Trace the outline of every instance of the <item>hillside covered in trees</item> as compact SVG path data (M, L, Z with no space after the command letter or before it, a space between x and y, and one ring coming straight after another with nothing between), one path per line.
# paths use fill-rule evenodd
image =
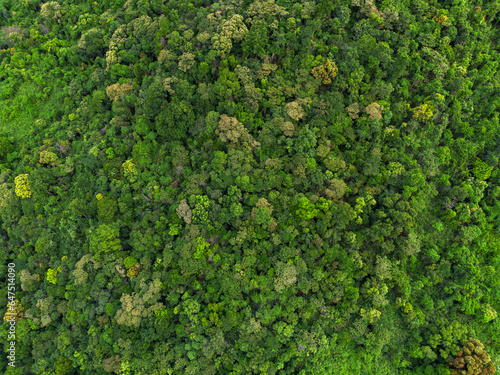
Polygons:
M0 250L1 344L7 357L8 303L17 309L15 367L2 357L0 372L9 375L123 374L128 375L189 374L196 375L279 374L414 375L494 374L500 365L500 151L499 0L187 0L112 0L84 1L0 0ZM8 273L15 269L15 299L8 291Z

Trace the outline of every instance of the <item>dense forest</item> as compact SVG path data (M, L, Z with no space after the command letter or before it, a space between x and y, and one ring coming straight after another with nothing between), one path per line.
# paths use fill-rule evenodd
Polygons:
M0 372L9 375L122 374L126 375L185 374L202 375L271 374L426 375L493 374L500 365L500 149L499 0L110 0L88 1L0 0L0 297L2 359ZM15 361L8 359L9 314L15 311Z

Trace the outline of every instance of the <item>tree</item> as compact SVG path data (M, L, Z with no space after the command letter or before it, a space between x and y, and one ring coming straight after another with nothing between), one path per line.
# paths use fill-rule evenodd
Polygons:
M177 96L173 100L165 106L167 107L161 111L156 118L156 129L159 135L165 139L183 139L186 135L190 125L194 122L195 116L192 105L188 102L184 100L179 100Z
M281 262L279 262L277 266L277 276L274 281L275 288L278 292L282 292L288 287L294 284L297 280L296 275L297 277L297 271L295 266Z
M114 216L118 208L117 203L114 199L108 196L101 196L97 200L97 209L99 221L102 223L107 224L111 223Z
M1 158L5 158L8 154L14 151L15 147L8 138L3 135L0 135L0 156Z
M316 79L321 81L324 84L328 84L332 82L332 79L336 77L338 70L338 69L334 62L333 62L329 60L325 60L327 61L323 64L312 69L311 73Z
M119 99L121 97L127 95L133 91L134 87L135 86L131 83L125 83L121 84L117 83L106 87L106 93L111 100L115 101Z
M343 197L346 191L347 187L347 186L344 181L343 181L339 179L333 179L329 181L330 185L330 189L326 189L325 191L328 197L332 199L339 199Z
M473 172L474 176L479 180L487 180L491 175L492 169L493 171L493 166L491 166L486 163L477 157L475 160Z
M104 370L105 371L109 373L116 373L120 371L120 359L121 359L119 355L115 355L105 359L102 362L102 366Z
M265 54L268 48L268 42L269 40L267 24L263 21L258 20L253 22L248 33L246 34L241 43L243 51L247 57L253 54L255 55L262 56Z
M242 123L238 121L235 117L230 117L225 114L221 115L218 127L215 132L220 138L223 143L228 141L235 142L239 141L240 137L244 141L249 141L250 136L247 130Z
M15 183L15 192L18 197L25 198L31 198L32 194L30 186L28 179L29 174L21 174L16 177L14 181Z
M93 28L83 33L77 45L79 50L82 52L90 59L96 58L98 56L103 56L105 51L105 43L103 37L103 33L101 29L97 28Z
M118 324L127 326L138 327L141 323L141 319L144 317L149 317L153 315L154 311L163 307L163 304L159 303L153 305L148 308L144 307L145 298L141 298L138 294L134 293L131 295L127 294L123 294L120 300L122 307L116 312L115 319Z
M192 211L188 205L186 199L182 199L176 211L179 217L183 219L186 223L187 224L191 224L192 212Z
M51 2L44 3L41 7L41 13L45 18L50 19L58 23L60 23L63 16L62 13L62 8L59 3L55 1L51 1Z
M256 202L256 207L252 209L251 215L257 225L261 225L268 226L272 223L273 217L272 219L273 206L265 198L261 198Z
M103 253L115 252L121 250L122 246L119 237L119 228L115 225L100 224L95 231L91 233L89 249L94 254L98 257Z
M452 375L464 373L469 374L477 373L478 374L492 374L496 373L496 368L494 363L493 363L489 354L485 352L483 343L476 339L469 339L461 351L460 350L454 358L449 358L448 366Z

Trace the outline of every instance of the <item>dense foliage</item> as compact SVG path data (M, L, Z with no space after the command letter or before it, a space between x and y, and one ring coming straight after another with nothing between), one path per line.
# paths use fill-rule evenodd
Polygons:
M0 362L0 372L7 374L466 374L494 374L500 363L500 191L499 0L222 0L217 3L205 0L126 0L79 1L1 0L0 5L0 247L1 297L6 302L7 263L16 262L18 307L23 317L17 322L16 368ZM5 338L8 326L3 324L0 337Z

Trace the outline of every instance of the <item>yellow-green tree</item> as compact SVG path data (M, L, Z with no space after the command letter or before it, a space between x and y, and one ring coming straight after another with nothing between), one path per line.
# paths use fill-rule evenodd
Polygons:
M432 118L434 114L434 109L431 103L425 103L421 105L413 109L412 108L413 114L413 118L416 120L425 122Z
M30 187L30 185L28 179L29 174L21 174L16 177L14 181L15 183L15 192L18 197L24 198L28 198L32 197L32 193Z

